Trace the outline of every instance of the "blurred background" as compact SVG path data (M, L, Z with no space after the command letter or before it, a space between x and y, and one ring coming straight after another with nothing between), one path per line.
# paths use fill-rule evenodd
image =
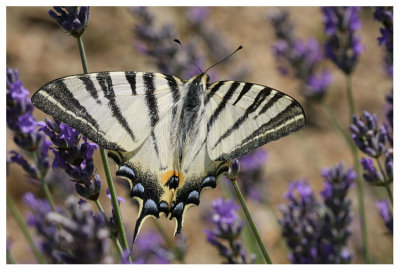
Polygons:
M195 55L201 68L207 68L234 50L241 44L245 48L210 71L212 80L241 80L269 86L289 94L303 105L307 116L308 125L298 132L263 146L262 151L258 188L264 200L247 199L249 208L274 263L290 263L287 257L288 251L277 220L282 217L279 206L288 203L284 196L290 182L301 179L308 181L318 199L323 188L322 168L328 168L343 162L346 168L353 167L353 157L345 141L334 127L317 102L310 101L303 95L299 81L290 76L282 76L272 49L277 40L273 26L267 17L277 11L277 7L213 7L196 10L188 7L149 7L147 11L153 15L151 28L161 32L152 34L160 36L165 32L180 40L183 48L178 49L188 53L181 56ZM44 84L54 79L83 72L76 40L64 32L48 14L49 7L7 7L7 68L17 68L24 86L32 94ZM123 7L91 7L90 20L83 37L90 72L124 70L158 72L168 69L159 65L161 60L144 53L149 45L140 34L146 24L139 12ZM373 18L373 8L363 8L360 13L362 28L357 31L364 48L352 75L352 80L356 114L360 116L363 109L376 114L380 120L385 119L385 96L392 88L392 79L386 75L383 66L384 50L378 43L380 23ZM222 196L226 198L230 184L221 178L216 189L203 191L200 206L188 210L182 233L187 237L186 263L222 263L222 258L217 253L216 248L207 243L204 229L211 227L204 218L212 208L212 201ZM383 189L370 186L363 180L370 255L374 263L393 263L393 248L392 235L388 233L376 207L376 201L387 197ZM324 30L323 15L319 7L290 7L284 8L290 15L296 36L305 40L311 37L323 45L327 38ZM349 124L349 108L347 102L345 76L330 60L322 60L320 65L331 72L332 81L323 99L332 109L338 120L347 128ZM7 169L7 190L21 212L25 215L30 209L22 202L22 195L28 191L43 197L40 187L30 182L17 164L9 163ZM13 243L10 249L15 259L22 264L36 262L13 217L7 211L7 238ZM356 188L354 184L349 193L353 218L350 228L352 234L348 246L354 255L352 263L363 263L361 251L361 241ZM138 208L128 201L121 204L124 222L130 242ZM95 153L96 172L104 181L100 199L107 214L111 212L110 202L105 194L106 184L99 154ZM62 204L68 190L64 187L60 192L53 180L49 181L57 203ZM172 235L176 223L161 217L160 222L167 232ZM187 69L175 75L187 80L197 69L187 64ZM13 140L13 135L7 128L7 152L18 149ZM59 177L64 173L50 170L49 179L64 179L68 186L68 177ZM128 200L128 193L124 185L117 185L117 194ZM142 232L153 230L155 225L149 220L144 224ZM38 110L34 110L34 116L40 121L47 116ZM164 41L163 48L180 48L172 39L166 46ZM178 54L178 62L189 63L188 59L180 59ZM69 193L74 193L72 185Z

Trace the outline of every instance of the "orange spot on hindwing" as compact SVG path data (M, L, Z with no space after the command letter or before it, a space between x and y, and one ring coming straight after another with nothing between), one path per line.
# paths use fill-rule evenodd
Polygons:
M161 175L161 182L164 186L168 186L171 189L175 189L180 186L183 182L184 179L183 174L184 173L180 172L170 170L168 171L167 171Z

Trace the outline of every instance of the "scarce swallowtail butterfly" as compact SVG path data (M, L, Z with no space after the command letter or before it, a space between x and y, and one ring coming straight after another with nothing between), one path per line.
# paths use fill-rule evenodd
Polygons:
M189 206L199 205L201 191L205 188L215 188L217 179L222 174L227 172L230 160L241 156L270 141L279 139L305 126L305 117L303 109L297 101L285 94L272 88L251 83L235 81L221 81L210 84L207 73L201 73L186 81L173 76L158 73L123 71L118 72L102 72L69 76L55 80L43 86L32 96L32 102L37 108L74 128L91 140L109 151L108 155L119 165L116 175L124 178L130 182L130 195L139 201L140 207L134 233L134 241L145 218L152 216L158 218L161 213L176 219L176 227L175 234L181 231L184 215Z

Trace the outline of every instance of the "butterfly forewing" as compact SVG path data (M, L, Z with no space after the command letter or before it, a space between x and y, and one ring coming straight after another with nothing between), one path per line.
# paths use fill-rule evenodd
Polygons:
M271 88L264 86L250 83L231 81L213 83L209 88L208 94L210 97L206 110L208 119L208 124L207 149L212 160L229 160L243 155L266 143L280 138L305 126L305 117L302 107L294 99L283 93ZM214 90L218 85L218 90Z
M161 117L170 114L182 85L182 81L172 76L168 77L162 74L154 73L128 72L102 72L80 75L76 75L58 79L47 84L32 96L32 103L41 110L76 129L93 141L105 148L118 151L132 151L142 144L146 138L150 135L152 128Z

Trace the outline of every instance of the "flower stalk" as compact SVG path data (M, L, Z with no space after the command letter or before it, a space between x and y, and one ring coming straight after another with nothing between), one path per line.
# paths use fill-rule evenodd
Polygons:
M123 225L121 213L118 202L113 181L111 174L110 168L108 163L106 151L101 147L99 146L102 161L111 198L116 217L118 227L122 243L122 248L125 250L129 249L129 247L126 236L125 230ZM81 35L77 38L83 70L85 74L89 73L84 46ZM116 239L116 244L119 251L122 252L119 248L118 244Z
M8 192L7 191L6 196L7 206L17 223L25 237L35 257L40 264L46 264L46 262L43 256L40 252L36 246L27 226L21 214L20 214ZM8 253L7 255L7 260L8 258ZM10 263L12 263L11 260Z
M239 162L235 159L232 163L230 167L230 171L228 174L228 178L231 182L234 188L236 194L239 200L245 214L248 222L256 239L265 260L268 264L272 264L272 262L266 249L264 245L257 229L250 213L247 207L246 203L239 187L236 180L237 178L237 174L239 170Z

